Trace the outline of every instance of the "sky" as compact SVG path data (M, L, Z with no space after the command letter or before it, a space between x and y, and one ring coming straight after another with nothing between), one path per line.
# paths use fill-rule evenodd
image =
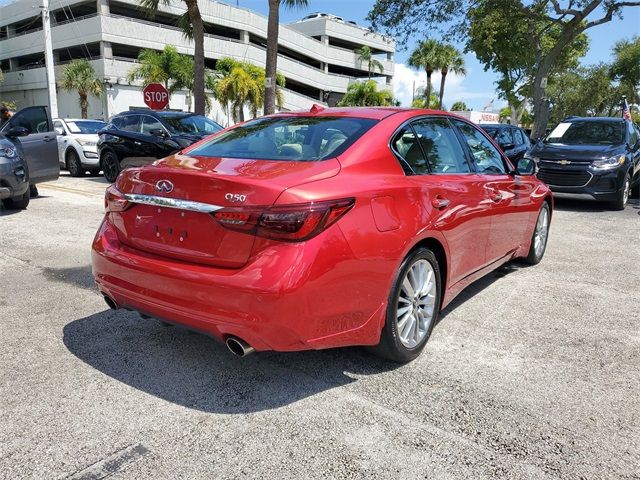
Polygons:
M482 109L494 98L493 109L498 109L505 103L496 97L494 83L498 77L493 73L484 71L482 66L476 59L474 53L465 54L467 75L463 78L451 74L447 75L444 100L444 105L450 107L456 100L462 100L473 109ZM640 35L640 7L627 7L623 12L623 19L615 18L610 22L587 30L587 34L590 38L590 45L588 53L581 61L584 65L611 61L611 47L620 39L627 39L635 35ZM280 19L283 24L297 21L309 13L320 11L337 15L347 20L353 20L364 26L368 26L365 19L374 2L373 0L308 0L308 7L301 9L281 9ZM413 44L409 43L406 50L397 50L395 55L394 96L400 100L404 106L409 106L411 102L413 85L422 86L426 85L426 74L410 68L405 65ZM268 15L268 2L264 0L238 0L238 5ZM440 78L439 74L433 74L433 84L439 86ZM424 33L416 32L413 42L424 38ZM457 47L462 51L464 46L460 43ZM223 2L235 5L234 1Z

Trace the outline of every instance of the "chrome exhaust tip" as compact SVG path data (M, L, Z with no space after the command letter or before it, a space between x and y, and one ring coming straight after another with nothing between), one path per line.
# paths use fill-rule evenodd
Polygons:
M244 341L238 338L234 337L230 337L225 342L227 347L232 354L239 357L243 357L248 355L254 352L254 348Z
M119 308L115 301L110 297L106 295L103 295L103 299L110 309L115 310L116 310Z

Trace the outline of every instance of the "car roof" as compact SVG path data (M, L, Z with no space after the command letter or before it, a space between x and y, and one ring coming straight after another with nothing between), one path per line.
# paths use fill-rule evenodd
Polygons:
M626 120L621 117L587 117L571 116L562 120L563 122L568 121L574 121L578 120L583 121L591 121L595 122L600 121L606 121L623 122Z
M310 110L290 112L283 112L272 115L275 116L308 116L313 115L322 116L353 117L380 120L397 113L414 113L417 115L447 115L458 116L449 112L434 110L397 107L322 107L318 105L313 106L318 108L316 111Z
M93 119L73 118L54 118L53 121L75 122L81 122L86 121L99 122L106 123L102 120L98 119Z
M113 116L115 117L133 115L141 115L141 114L159 117L178 116L185 117L197 115L193 112L171 111L158 111L143 109L136 110L123 111Z
M516 128L520 128L518 127L510 124L492 123L488 123L486 124L479 124L479 126L483 128L487 127L494 128L512 128L510 127Z

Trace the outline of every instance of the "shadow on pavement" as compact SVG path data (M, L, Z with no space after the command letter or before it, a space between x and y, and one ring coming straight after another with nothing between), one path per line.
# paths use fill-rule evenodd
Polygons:
M361 348L355 348L289 353L263 352L243 358L233 357L222 344L204 335L193 333L179 327L166 327L156 320L145 320L131 312L107 310L72 322L64 326L63 343L76 357L103 373L132 387L173 403L202 411L233 414L255 412L281 407L333 388L357 381L344 372L369 375L391 370L401 366L373 356Z
M95 291L98 294L97 288L96 288L90 265L67 268L54 268L44 267L42 268L43 274L48 280L64 283Z

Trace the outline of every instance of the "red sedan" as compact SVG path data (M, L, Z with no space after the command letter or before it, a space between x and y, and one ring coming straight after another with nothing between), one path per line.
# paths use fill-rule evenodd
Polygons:
M105 194L106 214L93 243L93 272L100 291L111 308L124 308L207 333L224 341L236 355L265 350L289 351L357 345L374 346L381 355L402 363L416 358L424 347L442 309L466 286L504 263L517 258L536 265L545 252L553 202L549 188L536 178L534 165L525 158L515 169L489 136L465 119L444 112L393 108L314 109L309 112L276 114L229 128L153 165L125 170Z

